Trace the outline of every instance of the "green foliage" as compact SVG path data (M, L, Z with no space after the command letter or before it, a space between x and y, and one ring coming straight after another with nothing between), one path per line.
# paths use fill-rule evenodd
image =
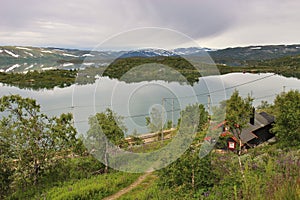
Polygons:
M210 157L211 156L207 156L199 160L198 152L193 149L189 149L189 150L173 163L167 167L161 170L160 175L160 184L164 189L164 187L176 189L174 188L180 188L182 192L185 191L196 191L202 189L204 192L214 185L214 175L212 172Z
M79 70L76 79L76 83L80 85L92 84L95 83L96 79L96 76L100 76L102 75L104 70L105 70L105 67L99 66L100 67L91 66L86 68L82 70Z
M298 55L292 55L294 56L289 56L277 58L250 60L238 61L238 59L226 58L229 60L221 60L221 62L225 62L232 66L230 66L218 65L218 68L221 74L224 74L236 72L261 73L274 73L282 75L286 77L293 77L300 78L300 56ZM235 62L237 62L239 66L235 66Z
M196 126L196 132L199 132L203 130L207 124L208 120L208 112L207 112L202 104L195 104L191 105L188 105L181 113L181 118L179 121L179 127L183 128L181 122L182 122L185 124L191 124Z
M10 185L12 181L11 177L13 174L13 170L10 165L10 163L8 160L9 158L6 152L8 150L3 148L2 140L0 143L0 199L3 199L10 191Z
M267 68L271 68L274 70L272 71L287 77L293 77L300 78L300 57L299 55L295 55L293 56L288 56L280 58L266 60L257 62L256 65L259 66Z
M283 145L288 147L293 146L300 146L300 125L299 127L300 121L300 95L299 91L290 91L287 93L281 93L283 94L277 96L275 100L274 106L276 115L276 118L274 127L272 130L276 135L276 136Z
M300 185L299 172L300 167L299 134L299 103L300 95L298 91L292 91L277 96L273 107L277 123L273 129L279 140L279 144L256 147L240 157L243 163L243 172L239 167L236 154L230 152L223 154L212 153L199 160L198 151L206 133L207 113L202 105L189 105L181 114L181 121L189 123L181 124L183 131L191 126L200 131L196 136L192 144L180 158L165 168L160 170L157 175L151 175L137 187L119 199L258 199L273 199L277 200L286 199L297 200L300 196ZM139 175L112 171L111 173L97 176L94 175L105 172L105 166L92 157L66 157L76 150L82 153L84 149L81 143L75 137L76 133L71 123L72 117L68 113L58 117L51 118L39 113L39 107L33 99L25 99L15 95L0 98L0 111L4 112L0 124L0 199L101 199L118 191L132 183ZM124 137L122 118L109 110L90 118L90 128L88 136L94 139L102 140L98 133L100 127L111 142L121 146ZM236 124L242 124L248 122L247 115L235 106L244 106L244 110L251 110L251 98L242 99L237 93L228 105L241 117L236 119L232 111L229 115L233 120L241 120L231 124L236 128ZM166 141L143 146L137 146L136 152L147 152L160 148L170 141ZM297 148L287 148L292 145ZM200 121L196 120L200 114ZM184 134L184 132L178 132L177 134Z
M101 199L112 194L125 187L129 185L138 178L139 174L131 174L120 172L115 172L117 173L107 174L92 177L88 179L84 179L76 181L65 182L62 186L54 187L43 194L39 198L53 199L58 200L67 200L80 199L84 200L97 199Z
M179 194L185 192L188 196L195 193L200 190L204 192L214 185L214 174L212 173L210 156L207 156L201 159L199 159L200 142L202 142L204 133L199 132L196 137L194 141L187 151L178 159L167 167L160 170L159 175L159 184L161 188L168 188L172 190L176 189ZM208 115L204 108L204 106L196 104L187 106L185 110L181 113L181 123L184 122L186 123L180 124L180 129L187 130L189 125L198 131L203 131L204 128L208 121Z
M75 181L83 179L90 178L104 171L104 165L100 162L91 156L87 156L85 157L73 157L65 159L60 159L56 162L55 167L45 170L40 179L39 184L26 188L25 190L21 188L17 190L7 197L9 199L37 199L44 193L54 187L58 187L62 186L64 182L68 182Z
M277 113L274 113L274 105L270 104L266 101L261 101L261 104L257 106L257 112L265 112L272 115L274 115Z
M250 117L252 113L252 103L253 99L251 99L248 95L248 97L244 99L240 96L239 97L239 93L236 89L231 97L226 102L226 123L232 131L233 130L237 129L241 130L246 127L249 122Z
M123 117L119 116L108 108L105 112L97 113L96 115L89 118L89 123L90 127L87 133L87 136L84 141L87 147L96 157L104 162L106 167L104 172L108 172L109 160L109 150L113 148L112 145L115 145L119 147L127 147L129 143L125 140L124 131L127 130L123 122Z
M242 180L236 159L231 159L237 155L231 154L219 155L215 153L213 160L213 170L217 175L219 182L212 189L209 194L208 199L249 199L253 200L268 199L299 199L300 195L299 172L300 174L299 167L300 161L299 152L295 151L284 154L277 150L277 146L270 147L266 147L258 148L251 150L248 155L243 155L242 158L245 164L243 174L244 178Z
M0 72L0 82L3 83L21 88L27 88L37 90L46 88L47 89L52 89L55 87L61 87L61 88L70 86L70 85L75 83L75 79L77 75L77 71L73 70L49 70L45 71L41 71L41 72L36 71L32 71L25 73L27 74L21 73L8 73Z
M132 73L132 76L130 76L130 79L123 81L130 82L135 82L157 80L174 81L178 82L179 79L181 79L177 74L181 74L187 81L191 85L198 80L201 75L198 70L193 67L188 61L181 57L164 57L161 56L157 57L153 57L147 58L139 57L125 58L121 58L117 59L107 67L102 76L109 76L110 78L114 78L121 79L122 76L127 73ZM164 65L169 67L173 70L166 70L169 72L165 73L159 70L154 70L152 69ZM143 65L150 65L146 67L151 70L144 71L146 70L131 71L130 70ZM141 71L144 73L139 73Z
M169 138L168 140L158 141L153 142L140 145L134 146L130 146L125 150L135 153L147 153L156 151L164 147L170 143L171 141Z
M233 198L238 195L237 191L241 189L240 185L242 184L241 173L238 166L237 162L236 155L230 152L227 154L212 154L212 170L215 175L214 179L215 181L215 185L211 188L210 189L208 193L209 194L208 199L239 199L237 198Z
M245 98L242 98L237 90L235 90L229 99L221 102L219 107L214 107L213 110L213 117L212 115L213 120L218 122L219 123L223 122L223 121L225 117L225 126L227 126L228 127L230 132L240 141L241 141L240 135L243 129L247 127L251 116L252 116L253 109L252 104L253 99L249 96ZM219 144L223 142L221 141L220 140Z
M0 165L3 167L1 176L5 182L10 182L9 187L15 189L22 188L32 185L37 185L41 177L45 171L50 169L55 166L57 159L63 159L67 155L72 152L73 148L79 143L75 136L76 132L72 125L72 114L63 114L59 117L54 117L50 118L43 114L40 114L40 107L34 99L24 98L18 95L0 97L0 110L4 115L0 121L0 139L1 153L1 161ZM3 187L8 187L7 185Z
M120 116L116 116L118 115L111 110L111 109L107 108L105 112L99 113L98 113L94 116L90 117L89 120L90 128L87 134L89 138L93 138L98 141L101 142L103 138L100 138L102 133L106 136L109 141L118 146L122 146L125 142L125 138L124 133L127 129L124 124L123 120L124 118Z
M252 114L252 103L253 99L251 99L249 95L248 97L243 99L240 95L239 97L239 93L236 89L230 98L221 104L221 108L219 109L224 110L225 108L226 114L226 120L225 125L229 127L229 129L239 141L241 141L240 135L242 131L242 129L246 128L249 122L249 120ZM239 150L241 150L241 143L240 143Z
M164 129L164 125L163 122L165 121L164 116L164 115L163 111L158 109L154 107L155 108L152 108L150 115L150 117L146 117L146 124L150 132L154 133L157 132L162 131Z
M142 139L139 137L134 135L130 135L127 137L131 138L133 146L134 145L142 145L144 143Z
M121 196L118 200L133 200L131 199L140 200L146 200L155 199L160 200L158 199L168 200L179 199L178 195L176 196L173 192L172 190L165 188L163 189L158 186L159 181L157 176L154 172L154 174L150 174L142 183L129 192Z

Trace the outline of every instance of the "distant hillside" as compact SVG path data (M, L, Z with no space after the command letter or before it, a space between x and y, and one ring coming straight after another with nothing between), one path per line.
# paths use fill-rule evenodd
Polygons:
M246 65L250 62L247 61L259 61L271 59L279 58L287 56L300 55L300 45L269 45L267 46L255 46L243 47L229 48L215 51L211 52L210 53L211 56L216 63L229 65L230 66L239 66Z
M101 52L82 50L71 49L49 48L27 47L22 47L2 46L0 49L0 72L22 72L32 70L64 69L72 69L79 68L83 66L99 65L104 64L107 60L117 56L123 52ZM90 62L84 62L85 59Z
M169 51L161 49L144 49L132 51L93 51L72 49L52 48L27 47L7 46L0 46L0 72L21 72L33 70L62 69L67 69L84 68L88 66L102 66L110 64L109 62L119 57L123 58L140 57L146 58L163 56L168 57L190 56L191 57L201 56L209 54L216 63L219 64L231 66L247 66L252 65L252 63L260 62L271 59L275 59L290 56L300 55L300 44L298 45L278 45L258 46L240 47L217 50L195 47L174 49Z
M297 55L293 56L286 56L284 57L271 59L255 61L251 60L252 61L246 61L244 66L236 66L218 65L219 70L221 74L225 74L235 72L240 72L261 73L266 73L266 72L279 74L284 76L287 77L295 77L299 79L300 79L300 55Z

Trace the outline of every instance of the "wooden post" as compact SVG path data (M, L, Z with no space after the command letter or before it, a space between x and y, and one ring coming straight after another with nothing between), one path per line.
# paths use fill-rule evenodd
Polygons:
M208 114L210 115L210 111L211 107L210 106L211 102L211 98L209 94L208 96L208 102L207 106L208 110Z
M174 126L174 99L172 99L172 124L171 128L175 127Z
M162 104L161 119L161 124L162 122L161 127L161 140L164 140L163 130L164 122L164 103L165 99L163 97L162 100Z

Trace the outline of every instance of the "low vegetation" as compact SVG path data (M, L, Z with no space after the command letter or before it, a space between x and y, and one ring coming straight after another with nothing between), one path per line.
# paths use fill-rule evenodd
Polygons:
M135 82L156 80L160 80L181 82L185 82L191 84L198 81L198 80L201 75L199 71L194 68L192 64L185 59L181 57L155 57L145 58L141 57L123 58L116 59L114 62L109 65L103 73L104 76L108 76L111 78L115 78L120 79L126 82Z
M63 185L54 187L42 194L40 197L48 199L62 200L83 199L81 200L101 199L110 195L129 185L138 178L139 174L131 174L119 172L114 173L101 175L90 177L92 178L78 180L76 181L65 182Z
M236 72L260 73L274 73L285 76L286 77L294 77L299 79L300 77L300 59L299 55L297 56L289 56L280 58L272 59L257 61L256 60L250 61L245 62L243 65L236 66L218 65L218 68L221 74L224 74Z
M36 90L43 89L52 89L55 87L67 87L75 83L77 72L76 70L48 70L46 71L42 71L40 72L36 71L32 71L25 73L8 73L0 72L0 82L11 86L16 86L20 88L32 89Z
M199 158L199 151L204 143L203 139L207 132L208 115L202 105L189 105L183 112L186 120L192 120L196 117L188 112L198 109L202 120L197 124L197 133L192 143L184 154L177 160L166 167L149 175L144 181L119 199L243 199L256 200L265 199L280 199L296 200L300 198L300 141L299 137L300 109L300 91L290 91L278 95L273 104L264 104L261 109L272 109L276 118L276 123L272 130L278 140L273 144L266 143L241 154L240 156L233 152L218 153L213 151L204 157ZM52 118L40 113L39 107L34 100L14 95L0 98L0 111L7 113L0 121L0 195L1 199L101 199L127 187L138 178L140 174L118 172L101 163L92 157L82 144L82 139L75 138L76 132L72 124L72 116L68 114ZM122 120L109 109L90 118L91 122L97 118L97 124L105 129L104 133L117 145L122 146L124 138L121 136L121 132L112 118ZM234 93L230 103L240 106L243 102L238 93ZM234 112L240 112L242 107L231 112L229 116L233 120L243 120L234 118ZM93 126L89 135L94 137ZM239 118L249 118L241 114Z

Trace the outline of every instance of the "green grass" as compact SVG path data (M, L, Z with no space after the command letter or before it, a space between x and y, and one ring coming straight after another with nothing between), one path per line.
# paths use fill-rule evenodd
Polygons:
M155 174L150 174L142 183L133 189L129 192L125 194L116 200L133 200L131 199L138 200L158 199L165 199L163 200L172 199L174 198L165 190L161 190L157 184L158 180L159 177Z
M172 139L168 139L163 141L158 141L150 143L140 145L129 147L128 147L127 151L129 151L135 153L147 153L152 152L158 150L162 148L171 142Z
M119 200L123 200L140 199L147 199L147 195L149 197L151 194L152 196L152 191L156 191L156 182L158 178L156 175L152 174L151 174L139 185L133 189L129 192L117 199Z
M107 196L111 195L115 193L121 189L126 187L135 181L141 174L136 174L120 172L114 173L95 176L90 178L74 181L66 182L61 186L54 187L49 190L43 194L34 199L42 198L54 200L67 200L80 199L84 200L97 199L101 199Z

